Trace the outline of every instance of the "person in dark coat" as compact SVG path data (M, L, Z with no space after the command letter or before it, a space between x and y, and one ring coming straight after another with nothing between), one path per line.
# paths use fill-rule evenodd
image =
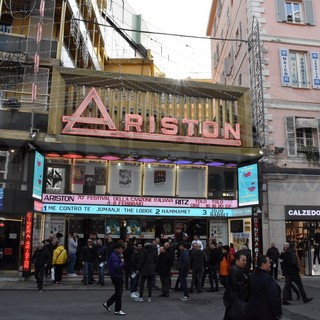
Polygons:
M171 270L173 266L175 257L175 252L172 244L171 241L170 242L168 238L168 241L164 243L164 248L166 252L169 256L169 289L171 289L171 283L172 285L171 276Z
M84 267L84 277L83 281L84 285L90 284L94 283L92 282L93 266L94 262L96 259L96 249L94 248L92 239L89 238L87 241L87 245L83 247L81 256L82 258L82 263Z
M109 269L109 273L115 292L107 301L102 304L109 313L111 311L110 306L115 302L115 310L114 314L124 316L126 313L122 311L122 298L124 279L124 258L123 256L124 246L123 242L119 241L115 244L113 251L109 257L108 262Z
M252 267L252 255L251 251L246 244L243 244L241 250L237 251L246 256L247 260L245 268L248 273L249 273Z
M200 245L197 243L193 243L193 249L190 254L190 264L192 272L192 277L191 284L190 293L193 293L193 289L195 285L197 288L197 293L203 292L202 291L201 286L204 269L206 265L206 256L205 251L201 249Z
M140 279L140 274L139 269L142 264L143 258L143 248L141 243L137 243L132 254L130 264L130 275L131 273L130 280L130 284L131 298L135 299L139 297L139 293L137 291L138 284Z
M237 298L244 302L247 302L249 298L249 275L246 270L247 260L246 256L242 252L237 252L235 256L235 261L230 270L228 277L226 289L223 296L223 301L226 308L225 313L224 320L234 320L229 316L229 312ZM244 315L239 314L236 320L242 320L246 319Z
M143 296L145 280L146 281L147 279L148 293L148 302L151 302L152 292L152 282L156 273L156 268L158 253L157 255L157 250L153 244L149 243L145 243L143 251L142 260L142 264L139 269L140 269L140 286L139 297L135 300L139 302L144 302Z
M281 298L281 288L273 278L270 273L271 267L271 262L270 258L265 255L260 255L257 260L257 268L253 272L250 278L250 294L247 311L247 316L248 320L275 320L280 319L282 315Z
M285 277L285 285L283 289L283 305L287 305L291 304L288 301L290 297L290 290L292 282L296 284L299 290L304 303L307 303L313 300L313 298L308 298L305 292L302 282L300 274L300 268L298 263L298 259L294 243L290 243L285 251L282 256L283 258L282 264L283 274Z
M159 297L169 297L169 282L171 265L170 264L170 253L167 252L163 246L161 246L160 249L160 253L158 257L157 264L157 269L156 269L160 277L160 279L162 286L162 294L159 295Z
M108 251L107 247L104 244L102 239L98 239L97 244L96 250L98 261L98 265L99 279L97 284L101 286L104 286L105 282L104 280L105 276L105 267L107 263Z
M43 243L40 242L37 247L37 248L32 257L32 262L34 265L35 269L34 273L37 283L38 290L41 292L43 291L43 285L45 270L46 266L50 264L51 260L51 256L48 250Z
M271 243L271 247L268 249L266 254L269 258L271 263L271 268L270 272L272 277L276 280L278 280L278 265L280 254L280 253L278 249L275 245L275 243Z
M181 288L184 293L180 298L180 300L184 301L188 301L190 299L189 296L189 292L187 282L187 278L189 271L190 267L190 263L189 250L187 250L187 245L184 241L179 244L179 249L181 252L178 259L178 266L179 276Z

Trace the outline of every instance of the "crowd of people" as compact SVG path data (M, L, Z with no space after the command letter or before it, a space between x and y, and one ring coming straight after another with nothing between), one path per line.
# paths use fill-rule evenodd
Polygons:
M54 274L51 280L56 284L61 284L64 266L67 265L69 277L77 276L77 272L82 265L82 285L96 284L105 286L105 275L108 274L114 287L114 293L103 305L107 311L111 311L110 307L115 304L115 315L126 315L122 310L122 295L124 289L129 290L132 299L137 302L151 302L153 291L160 279L161 289L160 298L169 298L171 290L181 291L180 301L189 301L191 292L203 293L207 277L209 286L206 292L217 292L224 289L223 302L225 306L225 313L224 320L242 319L263 320L271 320L280 319L282 312L282 305L289 305L292 298L292 290L296 292L298 301L301 297L305 304L313 300L306 295L301 279L297 254L294 243L285 243L281 254L273 242L265 255L259 256L253 267L251 251L245 244L237 252L232 244L226 245L214 240L209 240L206 247L196 234L191 244L184 241L179 242L177 250L170 237L163 245L158 238L143 243L134 237L130 239L114 241L109 237L105 244L103 239L98 239L97 234L91 234L85 245L79 248L79 237L72 232L68 239L68 249L66 250L61 242L62 235L58 234L40 243L33 255L33 261L35 268L35 275L39 291L43 291L43 282L52 270ZM279 273L278 268L280 259L282 272L285 279L285 285L282 292L277 282ZM178 276L174 285L171 276L175 261L178 272ZM186 280L191 273L190 288ZM98 282L94 278L94 274L98 274ZM146 286L146 299L144 295Z

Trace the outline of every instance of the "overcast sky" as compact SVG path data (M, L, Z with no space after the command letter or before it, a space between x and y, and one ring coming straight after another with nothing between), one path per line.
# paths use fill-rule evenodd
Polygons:
M201 0L197 1L191 0L163 0L159 1L151 0L126 0L137 14L141 14L143 19L148 26L149 31L192 36L206 37L206 32L212 0ZM156 41L159 46L153 53L154 59L157 66L165 73L167 77L180 79L189 78L211 78L210 71L210 40L206 39L196 39L181 37L153 35L148 35L152 41Z

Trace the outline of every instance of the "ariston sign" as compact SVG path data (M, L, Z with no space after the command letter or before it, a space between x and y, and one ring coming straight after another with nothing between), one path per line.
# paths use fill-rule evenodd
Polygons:
M201 136L195 136L194 131L195 127L200 125L199 120L189 119L182 119L181 121L187 128L185 135L178 135L179 120L174 118L164 117L161 120L161 127L157 133L154 125L156 124L154 116L150 116L146 119L137 114L126 114L124 121L124 131L119 130L110 116L106 108L96 90L93 87L72 116L63 116L63 122L68 122L62 131L62 134L91 136L143 140L178 142L200 144L236 146L241 146L240 133L240 124L236 123L234 128L228 123L224 123L222 131L218 122L212 121L205 121L201 122L202 133ZM98 118L81 116L93 99L102 115ZM76 124L86 124L103 125L109 129L95 129L81 128ZM142 132L143 121L148 121L148 132Z

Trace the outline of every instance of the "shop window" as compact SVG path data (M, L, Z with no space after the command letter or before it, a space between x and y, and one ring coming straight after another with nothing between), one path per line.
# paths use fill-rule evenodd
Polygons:
M72 187L73 193L84 194L106 194L106 162L99 160L76 160L72 168Z
M63 194L68 192L67 175L67 169L63 167L48 166L46 170L46 193L54 193Z
M177 179L176 196L179 197L201 198L205 198L207 193L207 166L195 166L181 165L177 167Z
M133 195L140 196L142 188L142 164L138 162L134 162L118 161L120 162L111 161L109 165L108 176L108 193L111 195Z
M227 199L231 200L235 199L236 195L236 171L230 168L226 169L227 168L209 168L208 181L208 198L215 199L223 199L227 200Z

